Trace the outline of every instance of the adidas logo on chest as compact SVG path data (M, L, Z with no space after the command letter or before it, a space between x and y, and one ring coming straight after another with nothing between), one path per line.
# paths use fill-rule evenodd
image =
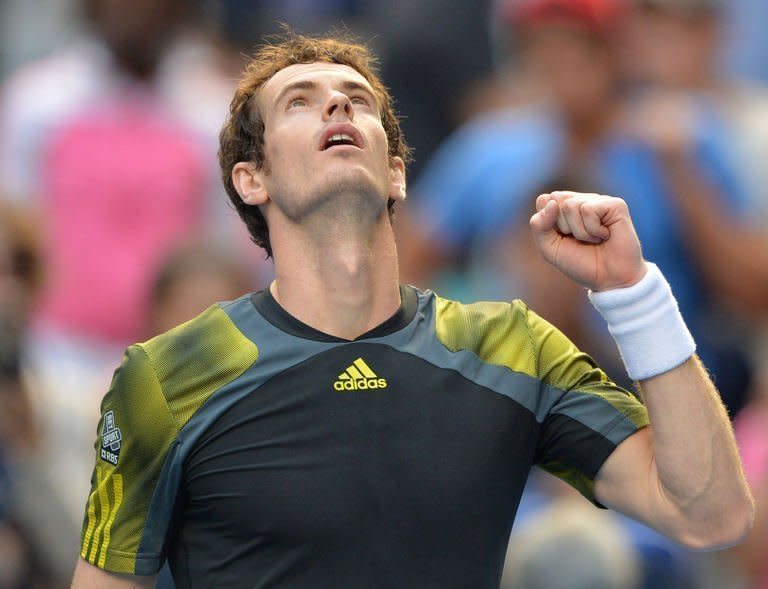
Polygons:
M387 388L387 382L385 378L380 378L367 364L360 356L343 372L339 376L333 384L334 391L354 391Z

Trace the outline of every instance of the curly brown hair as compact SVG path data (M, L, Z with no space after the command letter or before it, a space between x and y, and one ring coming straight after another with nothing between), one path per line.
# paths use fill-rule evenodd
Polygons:
M261 88L277 72L292 65L322 62L346 65L356 70L370 83L379 104L382 124L388 140L388 151L390 158L401 157L406 164L410 159L410 149L405 142L390 94L378 76L376 59L366 47L345 35L332 38L314 38L288 31L284 35L260 47L247 65L230 105L229 115L220 133L220 148L218 154L223 183L231 202L246 225L253 241L265 250L268 258L273 255L266 221L258 206L245 204L240 197L232 181L232 171L237 162L253 162L260 170L265 163L264 146L264 123L256 99ZM391 198L387 204L391 212L394 202Z

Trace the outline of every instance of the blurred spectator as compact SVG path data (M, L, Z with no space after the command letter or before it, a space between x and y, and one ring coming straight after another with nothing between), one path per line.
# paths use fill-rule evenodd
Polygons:
M39 228L34 219L24 212L2 203L0 198L0 324L5 325L9 331L20 335L24 328L42 281L42 271L39 247Z
M22 381L20 359L21 340L29 308L39 285L38 252L31 223L21 214L0 205L0 409L0 520L0 589L43 588L63 587L71 574L75 551L69 549L71 538L62 538L58 533L71 531L66 524L55 530L44 529L29 508L29 502L35 503L35 511L43 518L47 518L46 525L62 523L55 513L58 503L50 488L38 475L38 434L29 397ZM40 483L31 488L26 484L33 480ZM64 542L61 546L51 545L52 541Z
M397 100L398 111L407 115L400 121L403 130L416 155L415 161L409 165L409 173L417 175L437 146L459 125L463 104L475 84L491 72L491 59L486 27L491 0L427 0L401 3L395 11L389 3L370 1L375 24L373 41L376 46L376 53L381 56L383 76Z
M215 302L232 300L252 290L252 280L245 267L230 255L207 245L199 244L190 244L180 248L167 258L159 270L152 284L147 338L157 335L193 318Z
M748 586L754 589L768 589L768 562L765 557L768 552L768 329L764 329L763 339L756 347L756 358L759 371L751 401L738 416L734 424L735 432L747 478L751 486L755 498L757 510L755 523L752 530L744 543L733 550L733 555L741 565L749 582Z
M40 281L39 268L39 254L30 222L25 216L6 207L0 206L0 406L3 410L0 414L0 447L14 452L31 445L35 437L33 420L26 395L20 384L20 342L25 329L31 301L35 298Z
M12 503L13 483L10 471L14 453L19 451L19 446L29 443L32 431L31 412L23 390L20 385L18 345L22 324L20 311L25 306L31 279L23 267L23 258L28 258L11 221L6 214L0 213L0 408L0 509L0 588L5 589L20 587L31 576L32 552L31 548L19 529L19 525L14 516Z
M92 464L82 458L88 456L98 415L98 405L125 346L143 336L150 284L158 267L175 247L193 235L226 235L247 242L246 234L221 195L215 156L216 138L234 82L218 47L184 26L189 6L182 0L83 0L82 7L91 26L91 35L12 74L0 94L0 191L18 206L39 215L46 277L27 341L25 359L40 418L51 480L62 482L61 495L74 518L80 518Z
M79 0L36 0L32 2L25 0L1 0L0 5L0 78L23 63L39 57L70 42L74 35L80 33L80 24L76 16L76 7Z
M581 503L581 519L588 521L593 514L596 528L608 525L609 534L618 534L622 553L631 561L632 569L633 589L706 589L698 584L698 576L691 552L674 543L659 533L617 512L609 511L596 511L594 507L584 504L581 497L572 488L548 473L534 468L526 485L513 528L508 551L508 561L514 558L513 553L530 538L532 529L540 523L540 515L562 504L571 505L577 502ZM551 589L548 584L530 586ZM586 550L595 550L600 546L592 546ZM505 571L505 579L511 576ZM518 536L523 530L523 537Z
M501 589L635 589L639 583L637 559L626 533L616 522L614 514L594 509L579 499L571 498L557 501L536 514L520 526L509 545Z
M71 531L69 526L60 527L52 532L41 529L28 510L28 499L41 503L37 507L40 514L49 514L56 503L50 487L45 484L33 490L32 497L23 497L28 488L26 482L36 477L36 439L31 406L21 379L18 332L6 322L0 326L0 434L0 589L63 588L71 572L76 550L62 550L50 544L52 539L71 543L71 538L63 538L60 533ZM55 517L47 521L49 525L61 522ZM5 254L0 251L0 263Z
M540 17L531 12L531 23L520 21L536 3L509 2L500 7L501 16L515 20L514 35L520 52L518 81L525 85L528 105L473 120L443 144L415 185L413 206L419 228L418 234L406 233L419 239L405 247L404 272L423 282L430 269L465 253L485 256L494 251L493 243L522 213L523 204L535 197L534 191L561 176L587 186L584 170L586 153L601 136L614 117L619 103L615 79L615 66L608 40L597 21L587 14L569 11L580 2L563 3L562 14L541 21ZM503 296L509 293L508 282L516 278L506 273L489 272L471 286L491 291L486 296Z
M675 205L687 221L681 228L701 275L717 298L710 308L711 332L728 347L746 351L733 359L738 363L752 354L752 365L759 373L764 359L753 351L762 349L756 342L768 316L768 232L765 228L768 217L768 169L764 161L768 151L768 89L725 75L717 59L722 44L727 6L720 0L634 0L628 30L626 50L627 68L636 91L636 131L655 146ZM745 208L741 212L725 206L711 189L698 180L703 171L687 157L696 143L698 130L691 114L697 110L706 113L710 128L714 129L724 154L746 188ZM751 403L749 413L754 413L761 403ZM730 398L732 411L739 408ZM763 539L762 546L768 549L768 539Z
M700 273L731 308L739 310L751 319L768 311L768 232L764 229L768 214L768 167L764 165L768 150L768 88L726 76L717 62L723 39L725 3L720 0L634 0L625 47L627 71L637 91L636 131L656 146L673 197L688 222L682 228L700 263ZM686 160L686 155L694 148L699 130L691 113L703 112L726 158L746 189L745 214L724 207L710 191L692 178L702 172ZM749 281L741 280L744 275L751 276ZM742 256L743 251L750 251L752 255Z
M765 34L765 24L768 20L768 4L763 0L746 0L730 1L724 0L722 4L726 14L727 27L725 55L723 60L728 70L739 76L768 84L768 38Z
M460 285L470 293L450 292L454 296L510 298L528 294L526 265L515 268L499 266L496 259L507 233L515 229L535 191L561 177L593 191L622 196L628 203L647 258L657 263L671 282L684 316L696 335L700 353L733 408L739 407L747 378L743 362L737 362L740 352L716 343L708 315L703 312L712 294L699 274L706 252L688 246L683 220L671 191L679 187L669 185L655 144L636 131L633 108L626 106L616 50L625 14L624 3L617 0L510 0L499 7L512 28L520 75L539 98L526 106L499 111L476 119L449 138L415 184L411 218L401 218L402 266L406 279L423 285L430 275L463 262L468 279ZM696 125L695 139L687 154L698 172L691 194L707 191L721 207L743 211L745 194L720 144L716 129L700 110L689 113ZM595 327L606 337L603 325Z

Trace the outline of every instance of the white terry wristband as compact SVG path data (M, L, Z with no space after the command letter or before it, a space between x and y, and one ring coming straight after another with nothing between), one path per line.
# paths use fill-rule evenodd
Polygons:
M661 374L682 364L695 353L696 345L679 311L677 302L666 279L655 264L646 262L647 274L637 283L629 287L597 292L590 291L588 295L591 302L607 322L608 328L618 347L628 374L634 380L641 380Z

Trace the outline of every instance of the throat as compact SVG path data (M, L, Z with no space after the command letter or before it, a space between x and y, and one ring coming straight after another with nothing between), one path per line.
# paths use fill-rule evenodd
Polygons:
M304 323L327 334L351 340L381 324L396 312L400 304L396 254L393 243L391 249L382 244L339 240L332 249L319 249L304 257L300 263L283 266L279 257L275 258L276 278L271 287L271 292L279 304L289 313Z
M300 223L281 215L274 215L268 219L272 241L276 280L272 287L272 294L286 311L304 323L325 333L346 339L353 339L383 322L395 313L400 303L397 256L394 235L384 198L379 196L376 202L361 195L337 194L333 202L326 202Z

